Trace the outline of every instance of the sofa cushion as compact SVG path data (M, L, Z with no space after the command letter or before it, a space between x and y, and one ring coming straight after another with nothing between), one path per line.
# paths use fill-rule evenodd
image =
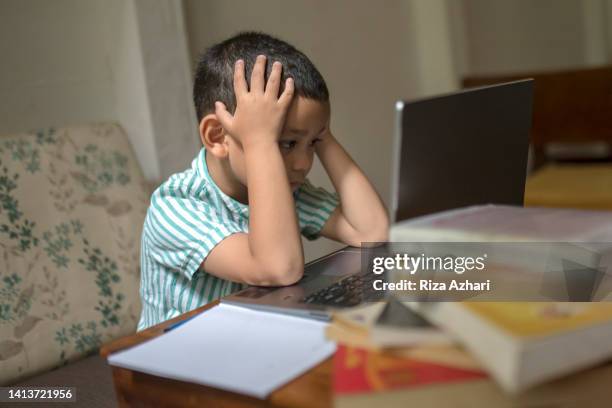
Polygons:
M134 331L140 311L139 294L139 240L148 200L147 186L125 134L118 125L110 123L52 129L0 137L0 384L7 384L80 358L96 350L103 343Z
M113 384L112 373L105 359L96 355L81 360L63 367L44 373L13 385L17 386L38 387L46 386L69 387L76 387L76 402L66 403L65 406L74 408L78 407L93 408L112 408L118 406L116 395ZM41 407L40 403L31 403L35 407ZM63 404L53 403L52 406L60 406ZM25 407L24 403L19 403L19 407Z

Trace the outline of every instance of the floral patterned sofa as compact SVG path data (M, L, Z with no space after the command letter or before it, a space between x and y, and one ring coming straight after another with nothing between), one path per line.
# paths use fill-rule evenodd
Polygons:
M110 370L96 352L102 344L135 331L140 309L138 290L140 235L149 197L149 190L125 134L116 123L101 123L89 125L52 129L0 137L0 384L77 386L77 402L83 406L116 406Z

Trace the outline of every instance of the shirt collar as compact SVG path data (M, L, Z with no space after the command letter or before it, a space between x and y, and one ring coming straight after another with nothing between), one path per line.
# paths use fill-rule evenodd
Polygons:
M215 182L210 175L206 160L206 151L203 146L197 157L192 161L192 167L200 177L208 182L213 188L214 192L225 204L229 209L246 217L249 215L249 207L224 193Z

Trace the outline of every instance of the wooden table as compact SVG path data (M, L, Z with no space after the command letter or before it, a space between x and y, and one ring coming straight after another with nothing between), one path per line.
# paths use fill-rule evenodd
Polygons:
M268 399L262 400L201 385L162 378L118 367L112 367L113 378L120 407L177 407L292 407L299 408L332 407L331 376L332 368L331 357L306 373L271 394ZM215 301L185 314L129 336L117 340L102 347L100 353L105 358L110 354L133 346L163 334L166 327L217 305L219 301Z
M598 210L612 210L612 164L550 164L537 171L527 179L525 190L525 206L555 207L589 209Z
M306 408L329 407L333 405L331 384L333 359L329 358L306 373L271 394L268 399L262 400L206 386L158 377L118 367L112 367L115 389L120 407L210 407L214 408L229 407L287 407ZM432 397L426 387L411 393L404 393L400 390L385 400L384 406L402 407L415 405L415 401L419 401L418 406L428 406L434 401L446 401L441 406L467 406L513 408L526 406L533 407L567 407L572 406L595 407L611 407L609 399L612 382L612 361L535 388L515 398L504 394L490 381L485 380L451 386L449 390L437 390ZM216 301L168 321L103 346L100 353L103 357L161 335L166 327L217 305ZM381 404L376 394L368 394L362 399L345 398L344 407L369 407Z

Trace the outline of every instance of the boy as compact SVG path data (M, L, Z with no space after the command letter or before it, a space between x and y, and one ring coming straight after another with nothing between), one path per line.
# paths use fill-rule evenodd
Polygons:
M257 285L290 285L301 279L304 268L304 258L300 235L313 240L320 235L354 246L387 239L388 219L385 207L369 181L331 134L329 96L324 79L307 57L287 43L261 33L241 33L207 50L198 63L194 87L194 99L203 147L190 169L172 176L154 192L144 225L141 253L141 296L144 303L138 330L171 318L240 289L242 284ZM312 186L306 178L316 153L333 183L337 195Z

